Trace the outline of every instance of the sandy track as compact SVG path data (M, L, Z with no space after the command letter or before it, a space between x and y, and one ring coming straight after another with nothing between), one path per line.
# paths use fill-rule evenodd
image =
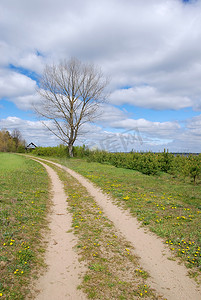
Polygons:
M45 167L52 182L52 189L53 199L52 197L53 207L51 213L48 217L50 232L47 238L48 245L45 258L45 261L48 267L44 275L37 281L34 289L37 295L35 299L40 300L66 300L64 299L75 300L86 299L86 297L77 287L80 283L79 276L85 269L78 261L78 257L75 251L72 249L76 243L76 239L72 232L67 232L71 227L72 217L67 212L67 206L66 197L63 186L56 173L52 168L40 162Z
M131 242L135 249L135 253L139 256L141 265L151 276L149 282L152 287L166 298L169 300L201 300L201 290L194 281L187 276L187 270L185 266L179 265L177 261L170 260L171 254L167 246L163 244L162 240L155 235L141 228L139 222L127 212L121 209L112 203L111 199L84 177L72 170L55 163L57 166L62 168L79 181L88 191L94 198L95 200L107 216L114 224L117 229L125 236L127 240Z
M135 253L139 256L142 267L147 271L148 271L151 277L149 281L151 287L155 288L158 293L163 295L167 300L201 300L201 291L194 281L187 276L187 270L184 265L180 265L175 261L169 260L171 254L167 246L163 244L162 240L155 235L141 228L139 222L127 212L114 205L108 196L104 194L88 180L74 171L56 163L53 164L65 170L82 184L94 198L102 210L113 223L118 230L125 236L127 240L131 242L135 249ZM48 299L46 298L36 298L39 299ZM64 299L66 298L61 298L55 297L59 299ZM81 299L76 297L73 299ZM54 276L55 281L56 276Z

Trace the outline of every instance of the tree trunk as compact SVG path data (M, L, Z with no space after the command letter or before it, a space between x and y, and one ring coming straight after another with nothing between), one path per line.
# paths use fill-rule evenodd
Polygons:
M69 156L72 157L73 157L73 145L71 143L69 146L68 144L69 152Z

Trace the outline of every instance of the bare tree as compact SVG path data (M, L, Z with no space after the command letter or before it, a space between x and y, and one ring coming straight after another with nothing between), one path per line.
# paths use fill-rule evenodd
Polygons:
M80 131L81 126L87 122L90 122L97 118L99 105L105 100L104 91L108 82L99 69L92 64L85 64L76 59L72 59L68 61L63 61L58 65L47 65L41 78L38 92L41 97L41 102L38 106L34 108L38 115L42 116L44 118L51 120L54 125L53 127L47 125L47 122L43 122L46 127L65 143L68 145L70 158L73 156L73 145Z
M18 129L14 129L11 135L13 139L14 143L15 141L16 151L18 147L22 141L22 137L21 133Z

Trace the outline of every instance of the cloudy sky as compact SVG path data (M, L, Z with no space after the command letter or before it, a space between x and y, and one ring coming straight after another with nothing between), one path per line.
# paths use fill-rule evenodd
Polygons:
M95 124L87 124L84 134L79 138L78 143L83 143L112 151L148 150L155 151L161 151L165 148L175 152L200 152L201 148L201 0L185 1L181 0L52 0L0 0L0 129L6 128L8 130L19 129L26 140L42 146L56 145L60 143L56 138L49 133L32 112L32 104L37 102L39 98L36 92L37 83L45 65L53 62L57 63L62 59L69 59L74 56L84 62L92 62L101 67L106 76L110 78L108 89L110 93L106 103L102 108L101 118Z

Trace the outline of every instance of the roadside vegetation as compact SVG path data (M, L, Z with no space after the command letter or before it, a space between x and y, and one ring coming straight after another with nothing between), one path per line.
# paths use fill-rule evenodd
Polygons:
M45 228L47 222L46 217L48 209L48 178L46 173L41 165L31 160L21 156L7 153L0 153L0 275L0 299L24 299L29 292L28 288L31 280L37 276L37 269L43 265L43 260L44 244L42 243L41 228Z

